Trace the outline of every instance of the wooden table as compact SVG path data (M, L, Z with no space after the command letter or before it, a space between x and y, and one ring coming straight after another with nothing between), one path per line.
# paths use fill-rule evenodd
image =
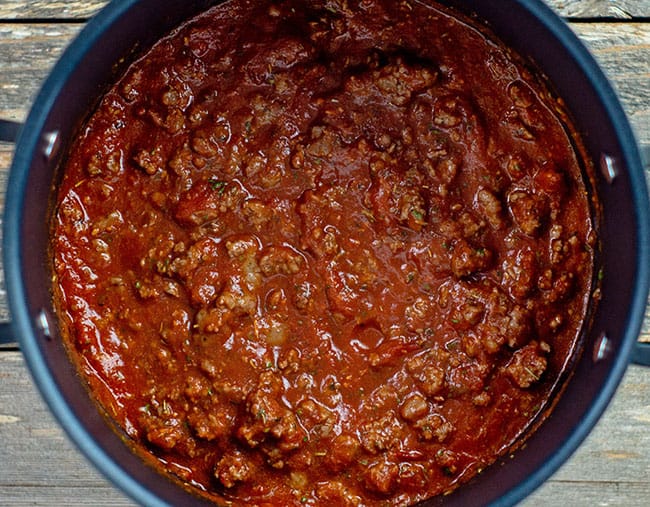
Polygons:
M35 388L19 350L0 350L0 506L36 505L133 505L132 501L114 488L93 468L68 440L48 411ZM612 403L594 431L576 453L550 480L522 504L528 506L543 505L572 506L650 506L650 370L631 365ZM0 118L23 120L39 85L65 46L82 27L85 21L107 2L100 0L76 1L0 0ZM650 0L548 0L593 52L614 84L640 141L650 145ZM12 146L0 143L0 186L5 186L12 153ZM7 320L6 292L0 288L0 319ZM646 319L641 339L650 341L650 313L646 313ZM5 201L0 192L0 206Z

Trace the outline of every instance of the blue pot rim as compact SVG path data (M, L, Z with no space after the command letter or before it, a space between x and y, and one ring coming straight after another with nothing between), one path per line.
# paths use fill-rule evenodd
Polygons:
M114 0L90 21L65 51L47 78L35 100L17 143L8 182L3 231L5 277L14 332L36 384L51 411L70 438L94 466L121 490L142 505L164 506L169 504L130 476L121 466L110 457L73 413L58 388L40 350L33 319L27 308L25 287L21 270L23 241L21 236L22 212L27 190L27 178L33 158L38 155L42 142L41 136L50 110L57 100L72 71L95 46L102 34L114 23L128 12L138 0ZM540 0L515 0L538 20L540 24L560 42L579 68L591 81L618 134L618 140L633 187L634 206L637 222L637 276L625 334L617 357L599 394L593 399L588 413L560 448L541 466L520 483L490 504L496 506L514 505L530 494L546 480L568 459L590 432L606 408L625 372L643 322L650 280L650 230L648 222L649 203L642 165L634 135L614 90L593 57L564 22Z

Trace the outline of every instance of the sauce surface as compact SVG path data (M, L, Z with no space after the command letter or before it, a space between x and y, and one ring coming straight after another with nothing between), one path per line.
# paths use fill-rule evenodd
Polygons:
M434 6L392 1L241 1L220 5L182 26L134 64L106 95L71 150L58 192L52 244L56 304L71 354L101 406L142 450L155 456L161 469L209 496L242 505L405 505L452 490L506 453L546 407L580 336L592 286L594 237L585 183L559 105L537 78L508 51L462 19Z

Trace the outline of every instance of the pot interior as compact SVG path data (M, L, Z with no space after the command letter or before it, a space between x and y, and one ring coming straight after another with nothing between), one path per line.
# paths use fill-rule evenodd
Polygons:
M602 295L572 377L551 415L514 455L489 468L450 496L434 498L427 504L464 505L480 502L514 503L528 494L560 466L587 434L604 409L621 378L641 324L647 291L648 263L647 199L641 164L630 127L611 88L593 60L566 27L539 1L513 1L505 8L502 0L445 1L465 12L473 12L508 45L537 64L566 103L591 160L596 167L596 189L603 211L600 226ZM8 194L5 233L5 263L14 324L29 366L50 407L75 442L101 471L139 502L150 505L196 503L201 501L142 463L98 411L71 364L59 338L48 285L42 282L51 278L47 252L53 183L67 146L108 85L133 58L182 21L216 2L173 0L162 5L154 0L130 1L113 3L91 22L55 67L35 102L16 151ZM599 171L601 159L610 170L606 177Z

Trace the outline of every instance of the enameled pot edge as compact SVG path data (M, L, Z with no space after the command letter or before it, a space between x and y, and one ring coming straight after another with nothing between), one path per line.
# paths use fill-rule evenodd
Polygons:
M129 10L134 1L112 3L93 19L65 53L44 85L36 100L19 139L10 177L5 216L4 252L6 279L15 335L20 338L21 348L34 378L50 408L71 438L94 464L120 488L137 501L146 505L167 505L164 501L124 474L119 465L108 458L92 437L68 409L67 403L60 393L42 356L38 342L43 339L42 330L25 304L24 274L19 271L25 237L18 233L22 228L22 211L27 191L27 174L32 158L45 156L49 141L43 135L48 114L71 69L75 67L107 27ZM611 369L603 390L593 401L589 413L554 457L517 487L495 501L493 505L510 505L519 501L531 492L553 473L582 442L604 410L619 384L631 356L642 322L648 293L649 263L648 201L643 172L637 169L630 172L634 185L638 240L637 280L626 333L616 361ZM626 159L622 164L630 168L641 168L641 162L632 132L613 90L592 58L566 26L548 17L550 10L537 1L525 1L527 6L545 19L546 23L592 77L603 102L610 111L612 120L621 134L622 150Z

